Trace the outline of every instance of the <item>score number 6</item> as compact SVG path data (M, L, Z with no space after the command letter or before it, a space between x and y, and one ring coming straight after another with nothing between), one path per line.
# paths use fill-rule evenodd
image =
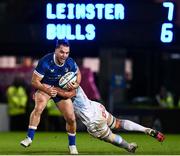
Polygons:
M171 43L173 39L173 24L168 22L169 23L163 23L162 25L161 32L161 36L160 38L163 43ZM167 7L168 9L168 21L172 21L173 19L174 8L174 4L171 2L164 2L163 5L163 7Z

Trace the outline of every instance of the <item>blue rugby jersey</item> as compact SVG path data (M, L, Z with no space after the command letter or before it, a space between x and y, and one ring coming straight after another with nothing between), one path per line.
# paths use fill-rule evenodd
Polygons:
M61 66L55 63L55 54L53 53L49 53L40 59L36 68L35 69L34 73L35 73L41 77L43 77L42 78L41 82L44 83L55 86L59 86L59 79L66 73L71 71L76 73L78 68L78 67L74 60L70 57L68 57L63 65L61 65Z

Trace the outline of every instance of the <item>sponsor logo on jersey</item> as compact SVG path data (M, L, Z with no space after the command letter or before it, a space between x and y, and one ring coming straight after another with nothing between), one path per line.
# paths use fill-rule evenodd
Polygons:
M50 72L53 73L54 71L54 69L50 69Z
M66 74L69 70L68 68L65 68L65 69Z

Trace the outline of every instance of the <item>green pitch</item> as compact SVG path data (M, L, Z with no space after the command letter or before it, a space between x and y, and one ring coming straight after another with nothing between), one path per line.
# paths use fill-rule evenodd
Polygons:
M49 133L37 132L34 139L33 143L30 147L26 148L21 147L19 143L26 136L26 132L18 132L12 133L0 132L0 155L68 155L68 150L67 146L68 144L67 137L67 133ZM126 133L122 133L121 136L130 142L136 142L139 147L136 153L138 155L172 155L176 154L176 155L180 154L180 135L173 135L167 134L164 142L160 143L153 138L150 137L143 134ZM125 150L114 146L108 143L99 140L92 137L86 133L79 132L77 135L77 143L79 154L86 155L86 154L91 155L130 155Z

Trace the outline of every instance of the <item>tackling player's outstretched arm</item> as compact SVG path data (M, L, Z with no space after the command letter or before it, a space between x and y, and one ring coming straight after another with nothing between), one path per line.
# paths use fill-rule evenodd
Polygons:
M77 78L76 82L78 85L79 87L81 80L81 73L78 67L77 72Z

